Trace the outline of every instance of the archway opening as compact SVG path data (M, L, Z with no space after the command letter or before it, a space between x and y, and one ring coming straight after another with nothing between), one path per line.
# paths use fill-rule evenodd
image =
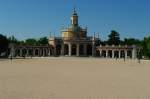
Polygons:
M27 53L27 51L28 50L24 49L22 51L22 56L25 57Z
M57 45L56 46L56 55L60 55L61 53L61 45L59 44Z
M128 58L132 58L132 51L130 50L128 50L127 53Z
M115 58L119 58L119 51L114 51L114 56Z
M112 58L112 50L108 50L108 57L111 58Z
M15 51L15 56L20 56L20 51L21 50L17 49Z
M74 55L76 55L76 45L74 43L71 48L72 52L71 54Z
M29 49L29 54L28 52L29 56L33 56L33 49Z
M92 56L92 45L87 45L87 54L88 56Z
M85 46L81 45L79 47L79 53L80 55L84 55L84 47Z
M96 57L100 57L100 51L98 50L96 50Z
M102 57L106 58L106 51L104 50L102 50Z
M122 49L121 51L121 58L124 58L125 57L125 53Z
M68 55L69 53L69 48L67 44L65 44L64 47L64 55Z
M37 48L35 51L35 56L39 56L39 50Z

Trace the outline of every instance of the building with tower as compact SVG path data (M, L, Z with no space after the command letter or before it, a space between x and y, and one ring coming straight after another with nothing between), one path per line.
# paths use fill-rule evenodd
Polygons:
M49 43L53 50L51 52L56 55L69 56L95 56L96 52L96 46L99 40L99 39L94 36L92 37L87 36L87 27L85 28L80 27L79 23L78 22L78 15L75 8L74 8L71 18L71 24L66 28L61 30L61 37L50 37L49 39Z
M87 35L88 33L87 28L88 27L84 28L79 25L78 19L78 15L76 9L74 8L71 16L71 20L70 24L67 28L63 28L60 32L61 32L61 37L50 37L48 41L48 45L30 46L32 45L11 45L10 48L10 56L15 57L40 57L59 56L75 56L80 57L84 56L88 57L89 56L107 58L133 58L133 59L137 58L138 51L138 47L133 45L134 46L120 45L103 45L103 47L100 43L100 40L98 34L96 37L95 33L93 36L89 36Z

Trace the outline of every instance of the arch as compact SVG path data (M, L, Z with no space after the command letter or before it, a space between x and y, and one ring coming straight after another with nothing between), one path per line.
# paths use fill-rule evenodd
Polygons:
M47 50L48 49L43 49L43 56L47 56L48 55Z
M20 51L21 50L17 49L15 51L15 56L20 56Z
M114 56L115 58L119 58L119 51L117 50L114 51Z
M35 56L39 56L39 49L35 49L35 53L34 54Z
M106 59L106 50L102 50L102 57L105 57Z
M54 55L54 46L50 45L49 51L49 55Z
M88 44L90 45L87 45L87 55L90 56L92 55L92 45Z
M57 44L56 47L56 55L61 55L61 44Z
M68 44L64 44L64 55L69 55L69 48Z
M80 45L79 46L79 53L80 55L84 55L84 45L82 44Z
M99 57L100 57L100 51L98 50L96 50L96 56Z
M132 51L131 50L127 50L127 56L128 58L132 58Z
M108 50L108 57L111 58L112 58L112 50Z
M33 56L33 49L29 49L28 51L28 55L31 56Z
M121 57L119 58L124 58L125 56L125 51L123 50L121 50Z
M40 57L43 56L43 49L42 48L38 49L40 50Z
M22 56L25 57L27 53L27 49L23 48L22 51Z
M77 47L76 44L72 44L71 49L72 50L71 53L72 51L71 55L76 55L76 51Z

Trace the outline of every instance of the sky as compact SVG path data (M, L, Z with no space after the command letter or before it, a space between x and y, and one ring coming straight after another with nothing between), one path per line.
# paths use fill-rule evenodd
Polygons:
M111 30L115 30L120 33L120 35L121 39L126 38L133 38L142 39L146 36L150 36L150 0L0 0L0 34L7 35L5 36L10 36L14 35L17 39L22 40L24 40L28 38L37 38L45 36L49 37L51 33L56 35L54 36L60 36L60 32L62 27L67 27L70 23L70 17L72 13L74 6L76 7L78 15L79 15L79 24L84 27L88 26L88 35L91 36L95 33L99 33L102 40L106 40Z

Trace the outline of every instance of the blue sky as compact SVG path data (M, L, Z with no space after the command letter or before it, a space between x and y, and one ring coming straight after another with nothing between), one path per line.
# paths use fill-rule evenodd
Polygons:
M79 17L79 24L84 27L87 26L88 28L88 35L92 35L95 32L100 34L101 39L105 40L110 32L111 30L115 30L119 32L121 37L121 38L128 37L132 37L136 38L141 39L146 36L150 36L150 4L150 0L0 0L0 33L5 35L8 36L13 35L18 38L16 39L23 40L27 38L38 38L44 36L49 36L50 32L55 33L55 35L59 36L60 34L61 27L67 27L70 23L70 18L74 5L76 5Z

